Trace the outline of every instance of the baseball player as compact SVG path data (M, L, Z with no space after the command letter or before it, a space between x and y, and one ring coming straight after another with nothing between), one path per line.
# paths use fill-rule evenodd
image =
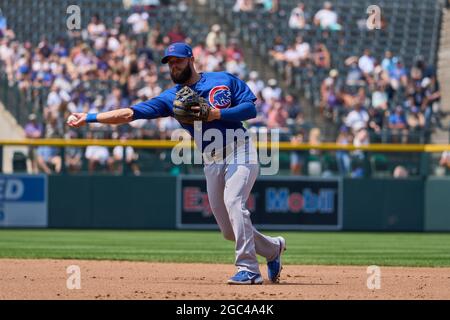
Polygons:
M226 130L245 130L241 122L256 116L255 102L256 98L247 85L237 77L225 72L210 72L198 73L194 67L194 59L191 47L184 43L173 43L167 47L161 62L169 65L171 78L175 85L158 96L130 107L102 113L74 113L68 123L72 127L80 127L87 123L98 122L108 124L123 124L139 119L151 119L170 116L174 116L193 137L205 160L204 171L206 176L208 199L215 218L225 239L235 241L235 264L238 272L228 280L228 284L261 284L263 281L257 260L257 253L267 259L268 277L271 282L278 282L282 268L281 255L286 248L286 243L284 237L269 237L256 230L252 225L249 212L246 208L245 204L259 172L259 165L257 161L253 161L256 157L256 150L249 139L226 141ZM211 128L222 134L224 148L207 152L210 141L205 139L203 134ZM195 120L202 120L202 122L189 122L189 115ZM233 152L228 152L230 145ZM195 132L200 130L201 134Z

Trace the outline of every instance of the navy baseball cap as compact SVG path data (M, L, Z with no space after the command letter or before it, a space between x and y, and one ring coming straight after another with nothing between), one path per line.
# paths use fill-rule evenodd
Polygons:
M192 57L192 48L188 45L186 43L178 42L179 43L174 43L168 46L165 51L164 56L161 60L161 63L165 64L168 62L168 58L173 56L176 57L185 58Z

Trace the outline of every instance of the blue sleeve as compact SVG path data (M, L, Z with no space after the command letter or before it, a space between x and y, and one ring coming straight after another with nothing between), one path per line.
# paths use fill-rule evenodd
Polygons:
M256 117L256 108L254 102L250 101L247 101L233 107L225 109L221 109L220 113L221 113L220 119L222 120L233 121L244 121Z
M249 102L247 101L255 102L257 98L255 96L251 90L244 81L243 81L237 77L231 74L227 73L229 75L230 79L230 83L232 95L232 106L236 106L244 102Z
M133 110L133 120L142 119L155 119L155 118L171 116L172 112L168 105L168 100L161 96L158 96L147 101L138 103L130 108Z
M227 73L230 78L230 83L232 95L232 107L225 109L221 109L221 119L229 121L244 121L256 117L256 108L254 103L257 99L245 82L240 79L232 74Z

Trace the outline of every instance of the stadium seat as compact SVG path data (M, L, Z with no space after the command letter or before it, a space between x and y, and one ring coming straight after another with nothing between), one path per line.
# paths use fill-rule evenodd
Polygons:
M27 157L23 152L19 151L15 151L13 154L12 162L13 172L16 173L26 173L27 171Z
M370 158L370 160L372 175L380 177L381 176L390 176L391 174L390 170L389 169L389 162L387 158L384 154L372 154Z

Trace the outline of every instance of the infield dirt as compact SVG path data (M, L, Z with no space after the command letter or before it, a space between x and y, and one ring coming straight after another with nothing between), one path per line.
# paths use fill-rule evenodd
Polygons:
M34 260L0 259L0 299L189 299L201 300L206 299L372 299L450 299L450 268L431 268L381 267L380 289L367 289L367 266L316 266L286 265L283 270L279 284L270 284L267 279L265 266L260 267L266 282L262 285L244 286L232 286L226 284L226 280L235 273L235 269L233 265L207 264L156 263L118 261L56 260ZM67 267L72 265L80 266L81 289L67 289L67 281L71 275L67 273Z

